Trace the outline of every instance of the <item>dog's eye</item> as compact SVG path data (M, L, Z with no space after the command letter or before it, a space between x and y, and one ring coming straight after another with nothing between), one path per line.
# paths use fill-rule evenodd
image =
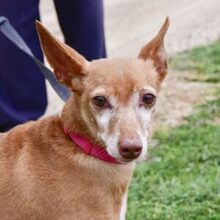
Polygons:
M144 94L142 98L142 103L146 105L150 105L154 104L154 103L156 99L156 98L153 94L149 93L145 94Z
M93 102L96 107L103 108L108 107L109 104L108 103L107 99L103 96L95 96L95 98L94 96L92 100Z

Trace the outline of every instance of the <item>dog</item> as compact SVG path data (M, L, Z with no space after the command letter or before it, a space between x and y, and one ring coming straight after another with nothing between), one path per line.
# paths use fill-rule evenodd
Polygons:
M143 159L147 153L147 148L149 139L150 127L160 86L167 73L167 56L164 45L164 38L169 25L168 17L157 35L142 48L137 58L131 59L100 59L89 62L77 52L65 44L55 39L41 23L36 24L43 51L58 80L67 86L73 94L65 104L61 114L29 122L17 126L6 133L0 134L0 219L27 219L98 220L121 220L126 218L126 206L128 189L136 161Z

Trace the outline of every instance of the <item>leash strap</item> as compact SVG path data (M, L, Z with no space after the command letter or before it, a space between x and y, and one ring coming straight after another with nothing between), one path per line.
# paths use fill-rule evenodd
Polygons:
M1 32L12 42L22 51L32 58L43 74L46 79L48 80L52 87L58 95L64 102L67 101L70 96L70 93L68 89L62 84L57 80L53 72L46 67L41 61L34 56L30 49L27 45L22 38L5 17L1 16L0 17L0 32Z

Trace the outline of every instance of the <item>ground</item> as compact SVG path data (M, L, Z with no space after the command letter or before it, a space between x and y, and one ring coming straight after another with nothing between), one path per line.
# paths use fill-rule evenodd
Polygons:
M172 109L172 104L168 104L167 114L161 109L161 116L165 118L165 121L158 120L156 131L150 144L147 163L137 165L129 192L128 215L129 220L135 219L142 220L220 220L220 214L220 124L220 41L213 44L174 56L171 64L175 71L176 77L180 76L180 84L184 85L182 93L178 91L178 95L172 92L172 101L176 102L180 111L182 110L184 114ZM178 119L172 123L168 117ZM189 111L185 107L190 106ZM164 91L168 90L165 86ZM203 90L198 93L197 90Z

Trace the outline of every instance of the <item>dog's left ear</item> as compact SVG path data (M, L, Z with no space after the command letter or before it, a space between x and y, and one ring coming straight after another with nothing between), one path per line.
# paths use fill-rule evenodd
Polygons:
M147 59L151 59L152 60L157 71L159 75L159 81L162 81L165 77L167 73L167 61L168 57L164 47L164 37L166 33L169 26L169 18L167 17L163 25L157 35L148 43L142 48L138 56L139 59L142 59L146 61Z
M39 22L36 22L36 25L39 36L41 43L42 48L47 59L49 63L54 70L56 77L59 81L67 86L72 90L76 92L82 91L82 79L86 74L86 68L89 62L82 56L78 52L71 48L67 45L54 38L50 32Z

